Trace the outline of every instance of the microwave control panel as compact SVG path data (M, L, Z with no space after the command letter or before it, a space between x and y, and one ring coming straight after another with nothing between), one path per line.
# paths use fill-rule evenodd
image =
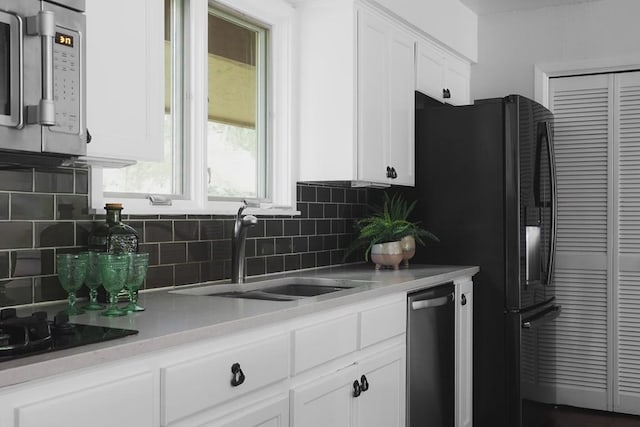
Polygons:
M53 49L54 60L53 65L54 92L56 125L51 127L51 131L73 134L80 134L81 104L80 45L81 41L78 33L69 29L57 27Z

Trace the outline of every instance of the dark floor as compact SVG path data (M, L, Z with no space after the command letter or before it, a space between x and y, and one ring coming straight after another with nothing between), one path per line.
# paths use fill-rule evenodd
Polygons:
M600 411L590 410L566 406L545 405L537 403L525 402L523 406L523 413L524 427L640 427L640 416L636 416Z

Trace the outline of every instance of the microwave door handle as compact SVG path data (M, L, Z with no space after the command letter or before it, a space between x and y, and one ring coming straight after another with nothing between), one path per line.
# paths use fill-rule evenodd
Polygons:
M8 114L0 114L0 126L14 127L19 129L24 126L23 117L23 84L22 80L23 76L23 22L21 17L11 13L0 11L0 23L8 25L9 29L8 39L9 45L9 60L5 71L7 72L5 81L9 85L4 89L8 90L7 96L10 101L9 110Z
M38 106L28 106L28 123L36 123L45 126L55 126L55 106L54 101L53 66L54 59L53 49L55 34L55 14L50 11L41 11L36 15L27 18L27 34L40 36L41 40L42 88L42 97Z

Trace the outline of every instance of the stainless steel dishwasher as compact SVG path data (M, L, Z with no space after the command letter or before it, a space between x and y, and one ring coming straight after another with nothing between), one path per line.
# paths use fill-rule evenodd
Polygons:
M409 294L407 308L408 312L407 351L407 427L454 427L455 369L455 291L453 282L430 289Z

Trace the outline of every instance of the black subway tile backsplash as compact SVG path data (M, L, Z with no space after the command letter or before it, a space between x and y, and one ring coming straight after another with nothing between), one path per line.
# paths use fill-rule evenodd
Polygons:
M247 271L247 275L251 276L252 275L261 275L266 273L266 257L258 257L254 258L250 258L246 260Z
M9 277L9 252L0 252L0 279L4 279Z
M317 187L316 191L317 201L320 202L330 202L331 200L331 188L327 187Z
M11 209L10 220L54 220L54 195L50 194L37 194L13 193L11 199Z
M308 217L311 218L323 218L324 216L324 205L320 203L309 203L308 206Z
M160 255L160 264L177 264L186 262L186 243L161 243L159 251Z
M296 219L287 219L289 220L284 220L284 227L283 234L286 236L295 236L300 234L300 225L301 221Z
M74 193L74 171L70 169L59 169L57 170L35 170L35 192L44 193Z
M285 271L288 271L297 270L301 268L301 255L299 254L294 254L290 255L286 255L284 258L284 267Z
M203 241L201 242L189 242L187 245L187 258L188 262L200 262L209 261L211 258L211 246L210 242Z
M300 193L299 201L306 202L314 202L317 200L316 197L316 188L315 186L305 185L301 185L300 187L299 185Z
M33 192L33 169L25 169L23 170L0 170L0 190L12 191L29 192Z
M201 281L200 276L201 278L199 265L194 263L195 264L179 264L174 267L175 277L175 285L181 285L188 284L197 283Z
M33 301L34 303L66 299L68 295L63 288L55 275L39 277L33 278Z
M283 235L283 219L271 219L265 221L266 237L272 237L279 236Z
M76 224L70 221L68 222L35 222L35 247L59 247L76 246L74 233Z
M165 221L146 221L145 223L144 230L145 234L144 239L145 242L165 242L173 240L173 230L172 228L173 222L164 220Z
M89 186L88 171L84 170L75 170L75 194L88 194L89 190Z
M55 261L54 252L51 248L47 250L20 250L11 252L11 277L27 277L45 275L50 275L54 273L54 267Z
M22 278L18 279L4 280L0 281L0 306L7 306L31 304L33 300L33 278ZM62 299L57 297L54 299Z
M33 248L33 222L12 221L10 222L0 222L0 236L3 236L0 240L0 249Z
M316 261L316 253L314 252L309 252L301 254L301 267L302 269L313 268L317 266Z
M0 242L0 307L67 299L55 275L55 254L86 250L88 236L105 218L103 209L96 214L89 214L89 172L84 168L0 170ZM299 216L285 217L260 215L256 226L248 230L245 251L248 276L344 263L343 255L355 236L353 222L366 211L367 190L300 183L297 187ZM234 216L200 215L128 215L125 200L122 220L138 232L140 240L139 251L150 253L150 264L145 289L170 287L205 281L218 281L230 278L232 241ZM356 251L350 257L351 261L361 259L363 253ZM87 295L84 287L80 295Z
M284 271L284 256L275 256L273 257L268 257L266 261L266 265L267 273L273 273L280 272Z
M56 195L56 220L83 220L92 219L89 213L88 202L88 196L84 195Z
M189 221L175 221L174 224L175 241L190 241L199 240L199 234L200 230L199 223L200 222L191 220Z
M9 218L9 193L0 193L0 220L8 220Z

